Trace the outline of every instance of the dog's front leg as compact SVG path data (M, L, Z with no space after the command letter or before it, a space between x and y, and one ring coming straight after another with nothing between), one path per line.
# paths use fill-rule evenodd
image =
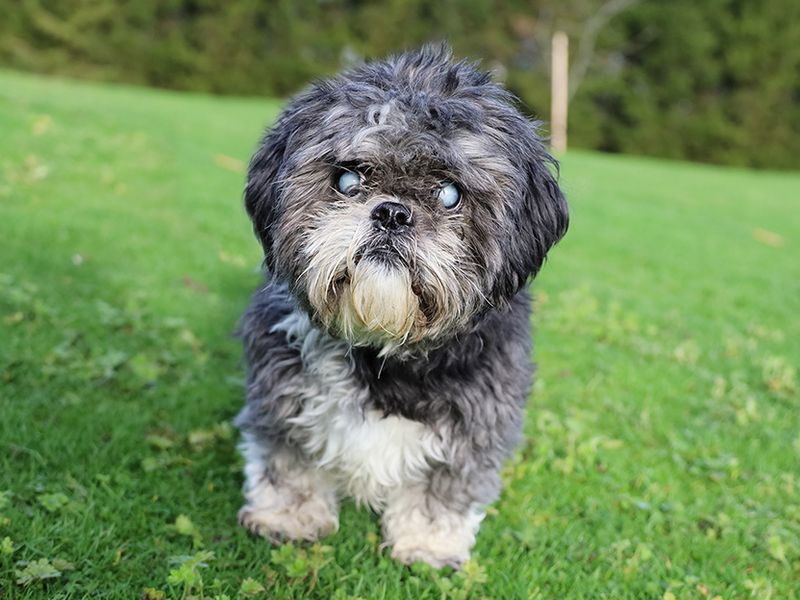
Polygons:
M449 505L431 493L428 483L396 489L391 495L383 515L383 531L385 544L392 546L392 557L406 564L419 561L427 563L436 568L447 566L458 568L468 559L480 523L484 515L480 505L476 503L460 504L454 503Z
M296 450L246 433L240 448L246 461L244 493L246 500L238 515L239 522L255 533L276 541L285 538L313 541L338 530L338 503L334 486L323 472L308 464Z

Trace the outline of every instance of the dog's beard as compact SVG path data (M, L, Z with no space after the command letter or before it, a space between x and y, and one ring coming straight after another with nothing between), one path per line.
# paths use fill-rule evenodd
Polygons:
M366 257L359 261L352 273L350 283L338 307L338 328L346 338L355 340L363 336L384 338L401 343L408 337L419 311L419 300L412 290L411 275L407 268L370 257Z
M377 200L363 204L343 206L322 216L312 229L306 232L304 252L307 266L300 280L316 316L326 328L354 345L376 345L388 353L407 343L435 337L468 319L475 310L477 285L469 283L475 280L475 274L459 258L463 253L458 235L439 232L436 240L407 237L388 237L374 231L369 215Z

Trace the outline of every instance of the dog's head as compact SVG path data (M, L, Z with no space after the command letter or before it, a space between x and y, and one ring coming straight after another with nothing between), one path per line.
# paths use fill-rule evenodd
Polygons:
M530 122L514 107L514 97L469 63L453 63L447 50L430 47L357 68L343 75L317 83L289 103L251 161L245 196L246 206L265 251L267 265L273 277L287 282L295 296L316 322L355 345L373 345L385 351L434 345L468 328L479 314L493 307L502 308L540 268L550 247L567 231L567 205L552 171L555 166Z

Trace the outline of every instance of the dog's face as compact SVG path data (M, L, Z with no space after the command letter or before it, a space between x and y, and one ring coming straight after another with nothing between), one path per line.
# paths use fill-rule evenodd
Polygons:
M287 282L300 303L318 324L355 345L373 345L384 352L435 345L470 326L478 315L492 307L501 308L541 266L547 251L567 230L568 208L550 169L551 161L531 123L517 111L509 94L468 63L452 64L447 52L427 48L361 67L339 77L318 83L289 103L251 162L245 201L273 277Z

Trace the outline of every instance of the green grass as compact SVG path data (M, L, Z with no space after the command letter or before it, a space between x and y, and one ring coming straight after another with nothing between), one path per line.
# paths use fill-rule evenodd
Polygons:
M381 550L377 516L345 503L339 532L317 545L273 547L236 526L241 480L235 433L226 425L241 405L242 367L238 343L230 334L259 277L260 252L241 207L242 170L264 124L274 117L280 104L65 82L0 72L0 588L0 598L137 598L149 587L170 597L219 595L288 598L792 598L800 586L800 404L797 369L800 354L800 174L754 172L574 152L563 160L562 179L572 204L572 227L536 282L539 378L529 408L524 445L504 473L505 490L483 524L472 561L461 574L402 567Z

